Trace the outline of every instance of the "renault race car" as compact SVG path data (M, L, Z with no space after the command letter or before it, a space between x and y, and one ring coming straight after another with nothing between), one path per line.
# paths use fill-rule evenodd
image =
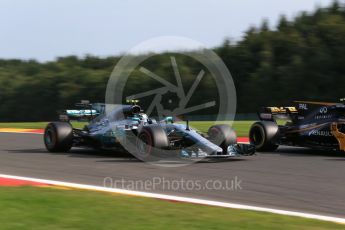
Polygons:
M73 147L89 147L106 150L125 150L141 160L150 160L161 159L163 156L170 159L219 158L223 158L246 155L252 155L255 151L255 146L248 144L238 144L236 140L236 133L227 125L215 125L209 128L207 136L189 127L188 121L184 124L175 123L171 117L167 117L158 123L155 119L149 117L141 110L140 106L134 104L124 105L117 105L107 113L105 111L105 104L90 104L84 101L85 108L79 112L75 110L70 114L67 109L59 118L63 121L49 123L46 128L44 134L44 142L48 151L53 152L64 152L68 151ZM73 128L69 121L77 117L75 114L83 114L84 119L89 113L91 121L82 129ZM94 114L101 114L93 119Z
M324 102L300 101L296 101L296 106L284 107L263 107L258 113L260 120L252 125L249 134L250 142L255 145L257 151L273 151L277 149L279 145L307 147L316 149L327 150L345 151L345 105L342 101L338 103Z

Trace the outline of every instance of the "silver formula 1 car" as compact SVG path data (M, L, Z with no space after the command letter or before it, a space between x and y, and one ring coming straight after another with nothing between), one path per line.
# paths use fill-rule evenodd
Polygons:
M73 110L67 110L59 117L64 121L48 123L44 133L44 142L48 151L53 152L64 152L68 151L73 147L90 147L105 150L125 150L141 160L155 160L164 158L173 159L224 158L247 155L253 155L255 151L255 146L248 144L238 144L236 140L236 133L227 125L215 125L210 127L207 134L203 134L190 127L188 121L184 124L178 123L174 123L172 117L167 117L158 122L154 119L147 116L138 105L116 105L111 111L106 113L104 104L93 104L83 103L90 107L81 111ZM70 122L70 118L75 118L77 114L82 114L84 118L89 115L93 119L82 129L73 128ZM99 114L95 119L94 114Z

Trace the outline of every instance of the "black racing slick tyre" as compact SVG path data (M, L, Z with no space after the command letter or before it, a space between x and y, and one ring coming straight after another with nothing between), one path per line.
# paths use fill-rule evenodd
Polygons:
M260 152L261 151L275 151L278 147L277 143L276 145L276 140L278 135L279 129L278 125L274 122L268 121L261 121L253 124L250 129L249 136L250 143L255 145L256 150Z
M232 145L237 143L237 136L234 130L228 125L222 124L224 125L215 125L210 127L208 131L209 140L216 144L220 146L223 150L223 154L226 154L229 145Z
M51 122L53 123L49 123L45 129L44 136L44 143L46 147L47 150L51 152L67 152L71 149L73 141L73 129L71 125L69 123L65 122Z
M167 135L164 129L159 125L152 125L148 126L144 126L140 131L138 134L137 142L138 156L136 156L142 160L146 160L153 156L153 155L158 153L169 146L169 143Z

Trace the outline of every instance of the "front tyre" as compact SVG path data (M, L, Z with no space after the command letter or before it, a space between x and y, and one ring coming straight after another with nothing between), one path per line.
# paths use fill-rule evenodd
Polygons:
M219 145L223 150L223 154L227 154L227 150L229 145L233 145L237 143L237 136L234 130L228 125L222 124L224 125L215 125L210 127L208 131L208 135L210 140L211 141L215 144Z
M257 151L274 151L279 147L276 143L276 139L279 131L279 127L278 126L275 122L267 121L259 121L261 122L257 122L252 125L249 134L249 139L251 144L254 144Z
M73 141L73 129L71 125L69 123L65 122L51 122L53 123L49 123L45 129L44 136L44 143L46 147L46 149L50 152L67 152L71 149Z
M169 146L169 143L167 135L165 131L161 126L157 125L148 125L150 126L145 126L139 131L136 145L138 150L138 154L137 157L142 160L147 160L151 158L154 154L155 153L160 153L158 152Z

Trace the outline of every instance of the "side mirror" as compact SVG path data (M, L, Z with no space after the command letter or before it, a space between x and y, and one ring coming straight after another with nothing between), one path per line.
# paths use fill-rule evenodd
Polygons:
M164 118L165 123L169 124L167 123L169 123L173 124L174 122L174 121L173 117L168 117Z

